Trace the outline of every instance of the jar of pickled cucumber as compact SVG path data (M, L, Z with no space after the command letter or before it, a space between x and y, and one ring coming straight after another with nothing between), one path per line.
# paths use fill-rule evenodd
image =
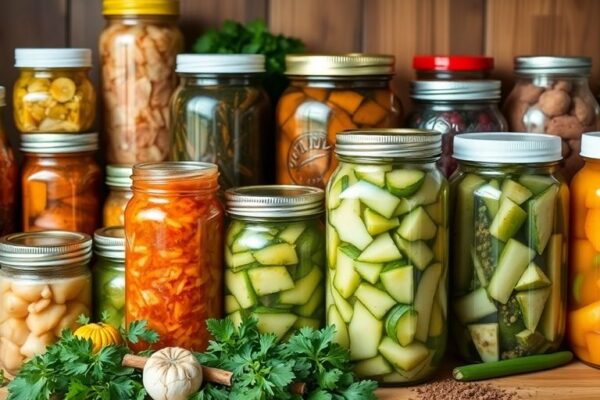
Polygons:
M561 143L560 138L539 134L495 133L457 135L454 141L454 156L460 164L451 181L451 253L453 277L450 299L453 315L451 325L460 355L470 362L489 362L555 351L561 343L565 331L566 293L566 267L569 202L569 189L557 172L561 158Z
M290 80L290 84L279 100L276 111L277 135L276 165L277 183L314 186L324 188L337 165L333 152L337 133L343 130L361 128L394 128L400 126L403 114L402 105L391 89L390 83L394 74L394 57L387 55L349 54L345 55L286 55L286 74Z
M16 228L17 214L16 204L18 177L18 169L14 154L6 137L3 110L5 105L5 91L4 87L0 86L0 236L14 232Z
M108 323L116 327L124 327L125 289L125 235L123 226L113 226L99 229L94 233L94 251L96 258L93 270L93 290L94 320Z
M452 157L452 145L455 135L470 132L495 132L507 130L507 124L498 107L501 95L501 82L492 80L420 80L411 82L411 98L413 102L413 109L407 120L407 127L414 128L435 130L442 133L443 149L439 164L447 178L456 170L456 162Z
M418 55L413 57L413 66L418 80L463 80L470 79L479 80L488 79L494 67L494 58L490 57L480 56L444 55Z
M91 256L92 239L88 235L74 232L60 231L9 234L0 239L0 325L0 369L15 375L24 362L46 351L46 347L57 341L64 329L77 329L79 315L91 316L91 276L88 266Z
M124 226L124 215L127 204L133 195L131 188L131 182L132 166L124 164L112 164L106 166L106 184L110 190L103 207L103 227Z
M15 67L19 69L19 76L14 86L13 99L13 110L16 127L22 132L42 132L46 133L55 132L84 132L90 129L94 122L96 111L96 93L89 76L91 68L91 49L37 49L21 48L15 50Z
M300 186L274 185L270 186L253 186L230 189L225 192L227 213L232 220L226 233L225 254L225 314L237 324L245 317L252 316L257 317L259 330L274 333L281 341L301 327L321 328L324 322L325 288L325 238L322 220L324 212L324 193L322 189Z
M385 384L409 384L425 380L434 372L441 362L446 346L447 329L446 325L448 272L447 257L447 185L445 177L436 165L441 153L441 133L432 131L416 130L373 129L348 131L337 135L335 151L340 163L328 184L327 192L327 323L336 327L336 342L349 349L355 372L360 377L378 380Z
M215 163L219 166L221 189L264 183L266 171L271 171L273 166L267 160L271 159L273 153L264 151L271 123L270 102L267 94L262 85L263 74L265 70L265 59L263 55L249 54L179 54L177 58L177 73L181 81L171 100L171 159L175 161L199 161Z

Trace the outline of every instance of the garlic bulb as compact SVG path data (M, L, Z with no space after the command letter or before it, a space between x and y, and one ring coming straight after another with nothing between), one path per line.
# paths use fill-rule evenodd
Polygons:
M149 358L144 367L143 374L143 384L148 394L155 400L187 400L189 396L198 391L202 383L202 367L191 352L182 348L170 347L158 351Z

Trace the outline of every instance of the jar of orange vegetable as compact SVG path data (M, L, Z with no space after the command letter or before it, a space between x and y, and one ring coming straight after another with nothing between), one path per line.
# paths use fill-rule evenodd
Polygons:
M16 224L16 217L15 208L17 176L18 175L17 166L12 149L7 140L4 129L4 116L0 112L0 235L11 233L15 230ZM5 91L4 87L0 86L0 109L3 109L5 105Z
M286 73L292 82L279 101L276 112L277 130L277 182L281 184L293 184L313 186L324 188L337 164L332 151L335 142L335 136L338 132L349 129L376 127L382 128L399 127L403 115L401 103L391 90L390 83L394 73L394 57L385 55L349 54L347 55L290 55L286 57Z
M70 134L36 134L21 134L21 149L25 156L22 174L23 231L35 231L51 229L59 229L93 234L100 224L100 209L101 171L93 155L98 147L98 137L96 133L74 135Z
M569 310L568 315L568 334L570 345L575 354L583 361L596 367L600 367L600 131L582 135L581 154L585 163L583 168L575 175L571 183L571 229Z
M217 197L219 172L215 164L197 162L140 163L134 166L132 178L134 196L127 205L125 216L126 254L126 324L136 320L144 320L161 335L157 347L178 346L198 351L205 350L209 337L205 323L207 319L220 317L222 312L222 289L223 209ZM142 343L137 349L147 347Z
M131 180L132 166L124 164L114 164L106 166L106 185L109 187L110 191L105 201L103 211L103 226L107 227L124 225L124 215L127 204L133 195L131 188Z

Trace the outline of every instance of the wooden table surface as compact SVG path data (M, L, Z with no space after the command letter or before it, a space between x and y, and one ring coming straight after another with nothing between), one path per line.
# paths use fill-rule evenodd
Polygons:
M589 367L579 362L573 362L566 366L552 370L487 381L482 381L518 393L519 399L530 400L600 400L600 370ZM380 388L377 393L380 400L419 400L417 394L410 388ZM3 387L0 391L0 400L5 400L7 390ZM442 374L435 379L443 379L449 376L447 370ZM449 399L439 396L436 400L464 400L462 399ZM467 400L477 400L475 399L463 399Z

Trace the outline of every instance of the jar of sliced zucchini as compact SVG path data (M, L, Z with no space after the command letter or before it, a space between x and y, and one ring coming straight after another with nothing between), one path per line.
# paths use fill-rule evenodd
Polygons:
M336 327L336 342L349 349L357 376L372 378L389 385L414 383L427 379L440 363L446 346L447 274L447 182L436 165L441 153L441 133L417 130L374 129L349 131L337 135L335 151L340 162L327 187L327 256L328 260L327 323Z
M279 340L283 340L297 329L304 327L322 328L324 320L325 272L325 246L324 227L321 220L324 212L324 193L322 189L299 186L276 185L272 186L252 186L230 189L225 192L227 212L232 220L226 233L225 256L226 267L225 274L225 312L237 325L243 317L253 316L257 318L260 332L273 332Z
M451 292L452 328L461 355L468 361L487 362L549 352L557 349L563 337L565 326L565 300L567 228L568 222L568 189L562 178L555 174L561 159L561 138L538 134L496 133L475 134L458 135L454 141L454 156L459 162L459 166L451 181L452 214L451 251L453 276Z

